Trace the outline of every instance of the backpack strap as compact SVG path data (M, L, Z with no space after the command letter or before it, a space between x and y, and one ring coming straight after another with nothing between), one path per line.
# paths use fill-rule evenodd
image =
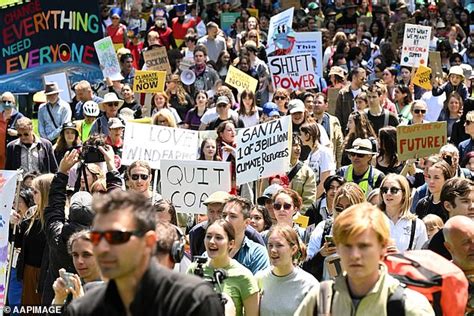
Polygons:
M290 171L287 175L290 183L294 177L299 171L302 167L303 166L303 162L299 161L298 162Z
M49 103L45 103L47 104L45 105L47 109L49 115L55 128L56 128L57 130L58 126L55 121L50 108L50 104Z
M332 218L330 218L326 220L325 223L323 230L323 234L322 234L320 247L323 247L325 240L325 236L329 235L330 232L332 227L333 222Z
M331 315L333 297L334 295L334 282L330 281L326 281L328 282L320 282L319 301L317 305L316 303L315 309L313 313L313 315Z
M413 219L411 225L411 229L409 245L407 250L412 250L414 241L415 234L416 228L416 219L417 218Z
M404 287L400 284L399 284L396 289L394 293L391 294L388 298L386 306L387 308L387 316L405 316L405 300Z

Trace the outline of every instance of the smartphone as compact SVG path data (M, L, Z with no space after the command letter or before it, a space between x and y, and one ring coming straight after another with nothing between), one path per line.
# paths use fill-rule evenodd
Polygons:
M325 242L327 242L330 247L335 247L335 242L334 244L333 236L331 235L326 235L325 238Z
M74 275L73 273L66 272L62 270L60 272L60 276L64 281L66 285L66 288L74 288L74 284L72 280L72 279Z

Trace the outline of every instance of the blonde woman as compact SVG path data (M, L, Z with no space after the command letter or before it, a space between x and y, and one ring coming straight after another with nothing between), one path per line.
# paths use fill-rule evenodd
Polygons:
M380 208L387 216L389 220L390 232L391 237L394 241L397 248L400 252L416 249L421 249L423 245L428 239L426 228L422 220L410 212L411 200L411 195L409 183L405 177L397 174L388 174L383 180L380 187Z
M19 259L18 265L23 268L21 274L23 282L22 305L41 305L41 292L38 291L39 287L41 265L44 251L46 244L46 237L43 230L44 220L44 210L50 201L48 197L52 180L55 174L45 174L37 177L32 181L33 198L36 205L27 210L24 221L20 224L20 231L23 235L23 245Z
M152 125L157 125L175 128L177 127L176 121L173 114L169 109L165 108L164 108L160 110L153 116L152 121Z
M168 109L172 112L174 117L177 124L181 124L181 119L179 115L176 110L169 105L169 97L167 93L165 92L158 92L153 95L153 96L151 104L152 106L151 114L152 118L158 111L165 108Z

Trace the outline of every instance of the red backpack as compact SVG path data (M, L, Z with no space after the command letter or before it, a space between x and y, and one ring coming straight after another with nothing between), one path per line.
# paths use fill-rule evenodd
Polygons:
M468 282L462 270L454 264L443 257L429 250L415 250L403 252L405 254L393 254L387 255L384 261L388 268L388 272L394 277L411 289L423 294L430 301L437 316L455 316L464 315L468 298Z

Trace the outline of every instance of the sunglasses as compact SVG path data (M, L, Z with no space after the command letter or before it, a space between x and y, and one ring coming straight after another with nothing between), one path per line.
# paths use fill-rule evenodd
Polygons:
M366 154L356 153L348 153L349 157L353 157L355 156L359 158L363 158L367 155Z
M426 113L426 110L419 109L415 109L412 111L416 114L421 114L419 113L424 114Z
M217 107L222 107L223 108L227 106L227 104L223 103L219 103L221 104L217 104Z
M381 194L388 194L386 193L390 192L390 194L394 195L398 193L399 191L403 191L402 190L401 188L394 187L386 188L388 187L383 187L379 190L383 193Z
M146 234L144 232L134 231L131 232L129 231L107 230L109 231L90 231L90 238L93 245L96 246L100 243L101 239L104 237L107 242L111 245L116 245L123 244L129 241L132 236L142 237Z
M119 106L119 103L117 102L113 102L115 103L107 103L107 106L112 107L112 106L117 107Z
M287 98L284 96L275 96L275 100L284 100Z
M285 210L290 210L293 206L292 204L286 203L280 204L282 203L274 203L273 206L274 209L277 210L281 210L283 208Z
M150 175L144 174L133 174L132 176L131 174L131 179L135 181L139 180L139 178L140 178L145 181L148 180L149 176Z
M26 137L27 137L31 135L30 133L22 133L24 134L18 133L18 135L17 133L18 137L23 137L21 136Z
M336 206L334 210L339 213L340 213L344 211L344 208L339 206Z
M466 120L465 123L465 125L469 125L474 122Z
M113 20L120 19L118 17L114 17L110 18Z

